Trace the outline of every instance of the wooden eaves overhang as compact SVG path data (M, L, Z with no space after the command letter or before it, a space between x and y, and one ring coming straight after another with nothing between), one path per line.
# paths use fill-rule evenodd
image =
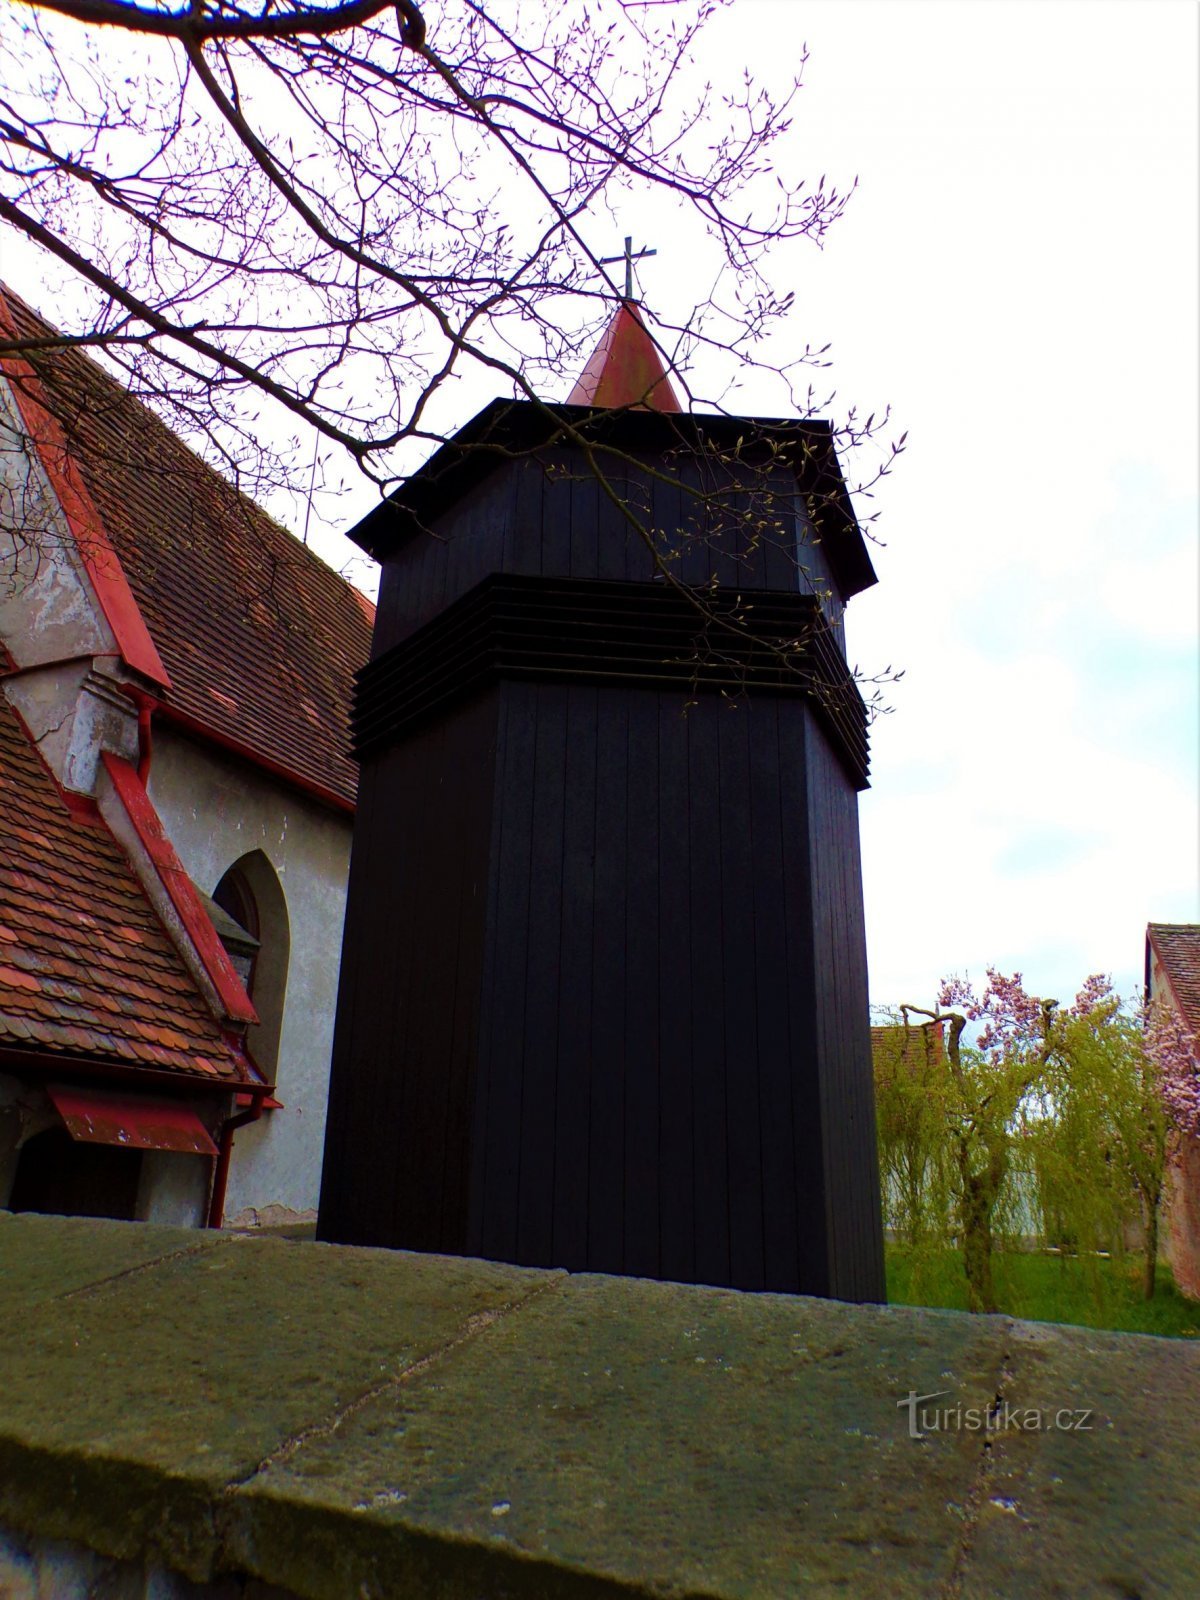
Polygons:
M788 539L819 541L827 570L843 601L877 581L841 475L829 424L661 413L642 407L614 410L498 400L487 407L353 531L351 537L395 575L385 574L372 662L357 675L353 722L354 752L358 760L494 678L537 679L772 693L809 699L855 788L866 787L869 766L866 707L814 590L797 579L785 547ZM437 560L420 548L451 547L459 537L459 502L491 479L531 461L572 481L582 473L579 437L595 445L600 470L611 461L615 483L648 461L657 475L685 479L699 457L732 482L763 482L767 516L779 519L778 560L765 587L761 564L743 618L738 583L704 584L694 564L687 584L657 582L648 565L602 582L532 548L514 569L499 545L472 543L472 552L433 616L423 604L407 632L395 624L397 600L407 585L424 596L427 582L415 572ZM520 536L537 545L548 523L513 505ZM807 529L790 523L789 471L807 513ZM609 507L606 540L623 549L626 531L620 513ZM715 649L705 631L730 610Z
M383 563L406 540L428 532L464 496L514 457L540 454L547 460L555 447L573 444L577 434L596 447L602 464L607 457L617 466L622 454L639 459L653 452L668 466L672 458L706 453L755 466L771 463L791 466L845 600L878 582L838 461L832 424L823 419L797 420L660 412L632 407L621 410L499 399L486 406L416 472L348 532L351 539L371 557Z

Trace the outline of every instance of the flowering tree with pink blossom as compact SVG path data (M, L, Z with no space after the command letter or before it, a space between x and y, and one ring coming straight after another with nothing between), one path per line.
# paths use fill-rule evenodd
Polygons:
M1200 1042L1191 1035L1174 1007L1158 1002L1146 1009L1146 1048L1158 1069L1163 1100L1173 1127L1181 1138L1200 1139Z
M945 1069L932 1077L911 1075L906 1087L923 1101L925 1122L943 1148L930 1168L948 1179L945 1189L931 1186L927 1196L932 1203L931 1230L956 1237L961 1247L970 1309L989 1313L997 1309L992 1267L996 1223L1011 1173L1017 1146L1018 1113L1024 1101L1045 1078L1055 1046L1052 1022L1054 1003L1036 1000L1024 991L1019 974L1010 979L989 968L987 985L981 994L964 979L945 979L933 1009L906 1003L899 1008L903 1028L924 1034L930 1059L940 1057ZM895 1138L888 1107L880 1107L880 1149L888 1153ZM974 1047L963 1041L969 1023L980 1028ZM934 1052L932 1040L939 1037L941 1047Z
M971 1310L997 1310L992 1261L998 1235L1011 1231L1024 1203L1026 1232L1031 1206L1040 1217L1043 1236L1086 1253L1105 1247L1120 1250L1132 1224L1139 1224L1144 1251L1143 1290L1154 1294L1159 1214L1172 1129L1189 1138L1200 1134L1200 1078L1190 1044L1172 1015L1147 1016L1143 1007L1124 1003L1104 975L1091 975L1067 1007L1029 992L1020 973L1009 976L989 967L982 989L963 977L944 979L933 1008L904 1004L877 1055L877 1101L880 1153L890 1221L910 1244L936 1239L960 1248Z

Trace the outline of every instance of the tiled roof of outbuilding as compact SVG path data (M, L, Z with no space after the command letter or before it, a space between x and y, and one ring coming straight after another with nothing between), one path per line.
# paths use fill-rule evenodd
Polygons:
M348 583L187 448L167 427L78 348L29 353L48 405L78 466L172 683L163 705L225 743L349 807L355 799L357 771L349 756L349 712L354 672L368 659L373 609ZM10 291L1 290L18 333L36 338L47 326Z
M1147 929L1147 936L1167 976L1172 992L1183 1015L1183 1021L1200 1039L1200 924L1156 924L1150 923Z
M6 699L0 691L0 935L0 1046L105 1061L115 1066L149 1068L230 1084L253 1081L245 1058L227 1042L140 885L125 855L99 818L73 818Z

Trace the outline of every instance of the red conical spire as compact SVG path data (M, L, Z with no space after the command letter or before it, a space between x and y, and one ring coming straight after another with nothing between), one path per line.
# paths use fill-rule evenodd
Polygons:
M568 397L567 403L613 409L627 407L677 413L683 409L670 381L660 352L646 328L636 301L626 299L621 302L580 377Z

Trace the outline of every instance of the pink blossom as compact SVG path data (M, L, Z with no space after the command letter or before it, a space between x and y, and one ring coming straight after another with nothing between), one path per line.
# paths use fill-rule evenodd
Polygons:
M1149 1009L1146 1028L1147 1051L1158 1070L1161 1096L1169 1117L1182 1134L1191 1138L1200 1138L1200 1062L1197 1058L1196 1043L1174 1009L1159 1002Z

